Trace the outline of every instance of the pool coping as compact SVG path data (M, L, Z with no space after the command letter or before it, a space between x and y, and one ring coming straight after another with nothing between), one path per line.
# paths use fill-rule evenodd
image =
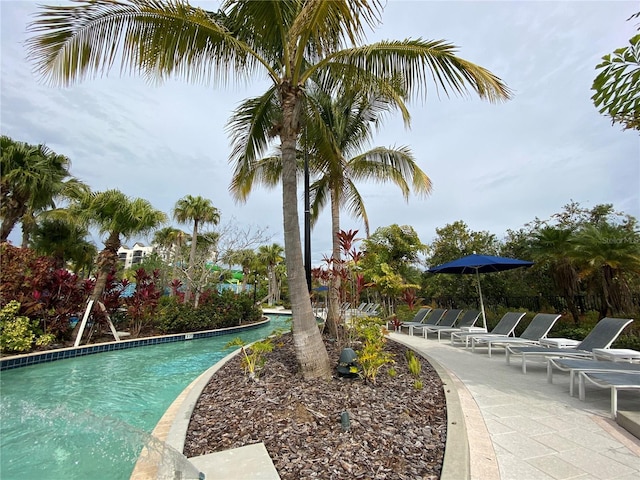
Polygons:
M434 359L426 354L415 352L428 360L442 381L446 399L447 417L447 432L442 470L440 480L467 480L471 478L471 467L470 448L467 427L469 416L464 413L469 404L464 395L465 386ZM192 413L201 394L213 375L226 363L241 351L238 349L219 361L204 372L185 389L165 412L153 431L153 435L173 449L183 453L188 428ZM158 476L153 473L158 471L164 459L150 459L147 452L143 452L129 480L147 480ZM258 472L263 476L251 478L280 478L262 442L255 445L258 456L263 449L261 464L265 470ZM217 463L225 455L233 457L233 453L236 449L212 453L218 457ZM187 460L205 458L207 454L200 457L192 457ZM389 339L410 348L412 348L404 343ZM198 465L207 463L196 461Z
M243 325L218 329L148 337L92 344L75 347L68 347L24 354L8 356L0 358L0 371L8 370L38 364L82 356L113 351L181 341L187 341L224 335L238 331L252 330L263 326L269 323L271 319L267 318L258 322L248 325Z

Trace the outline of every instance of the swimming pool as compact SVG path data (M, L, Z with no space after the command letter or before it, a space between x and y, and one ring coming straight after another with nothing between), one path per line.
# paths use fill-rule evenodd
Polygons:
M46 363L4 371L0 377L0 479L11 480L128 479L142 448L150 439L150 432L176 397L201 373L232 351L223 347L232 339L238 336L248 343L265 337L277 328L289 329L288 316L270 315L271 323L258 329L216 337L115 351Z

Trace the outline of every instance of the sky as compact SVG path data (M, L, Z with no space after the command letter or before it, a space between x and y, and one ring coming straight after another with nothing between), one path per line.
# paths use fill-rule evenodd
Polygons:
M391 0L386 4L380 27L368 34L367 42L410 38L443 39L459 47L456 55L484 67L502 79L514 93L511 100L493 105L474 96L448 97L429 86L428 97L410 102L411 127L407 130L399 116L388 117L370 146L410 147L420 167L433 181L433 193L425 198L410 196L408 203L394 184L358 184L369 216L371 231L394 224L412 226L424 244L436 238L436 229L461 220L473 231L487 231L502 239L509 230L517 230L536 218L547 219L573 200L586 208L609 202L617 210L640 218L640 138L637 131L624 131L595 109L590 90L601 56L626 45L637 30L638 20L626 20L639 9L637 1L423 1ZM230 150L227 121L241 101L264 92L267 79L258 77L249 82L222 87L171 80L159 85L113 70L107 76L85 80L65 88L51 86L33 74L24 46L27 26L40 4L58 4L66 2L0 0L0 131L14 140L42 144L71 159L71 173L97 191L115 188L129 196L143 198L171 217L176 201L188 194L206 197L221 211L221 224L235 224L255 230L267 228L271 242L283 243L281 191L256 188L245 204L236 204L228 192L232 169L228 161ZM318 266L331 251L330 212L326 209L312 232L312 263ZM362 222L342 213L341 228L365 233ZM195 1L191 3L215 11L219 2ZM150 238L134 238L125 243L149 243ZM10 238L19 245L18 229ZM192 226L172 224L189 232ZM301 187L300 222L303 215ZM100 237L92 238L100 246Z

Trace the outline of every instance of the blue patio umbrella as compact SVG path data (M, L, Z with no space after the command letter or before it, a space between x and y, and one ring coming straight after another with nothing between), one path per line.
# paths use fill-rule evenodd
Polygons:
M477 285L484 328L487 328L485 311L484 306L479 274L484 273L498 272L517 268L533 266L533 262L505 257L501 257L485 255L474 254L470 255L439 265L428 270L428 272L433 273L470 274L475 274L477 279Z

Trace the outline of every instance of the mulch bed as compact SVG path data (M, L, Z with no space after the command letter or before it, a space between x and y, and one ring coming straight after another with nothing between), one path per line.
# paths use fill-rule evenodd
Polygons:
M387 366L380 371L376 385L367 384L361 378L347 379L335 374L331 380L304 381L298 370L291 335L284 335L276 341L277 347L270 354L258 382L251 381L242 373L239 354L214 374L195 406L187 433L184 453L188 458L260 442L264 443L282 480L319 479L438 479L441 473L446 437L446 401L441 380L428 361L419 356L422 366L419 378L424 386L419 390L414 387L415 378L408 371L404 346L388 341L385 348L394 355L396 375L389 375ZM335 343L326 342L330 358L337 360L340 353ZM341 415L348 411L350 423L347 431L342 430Z

